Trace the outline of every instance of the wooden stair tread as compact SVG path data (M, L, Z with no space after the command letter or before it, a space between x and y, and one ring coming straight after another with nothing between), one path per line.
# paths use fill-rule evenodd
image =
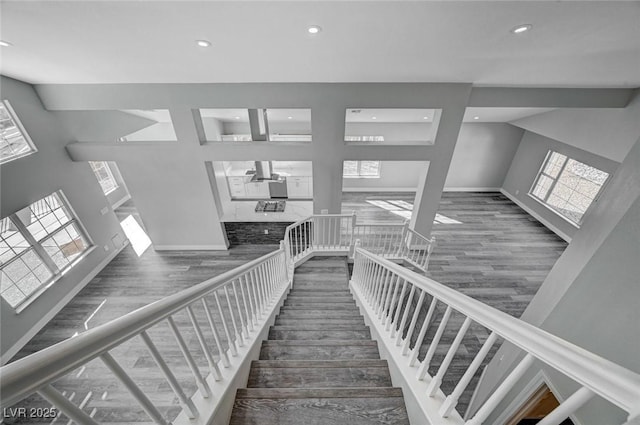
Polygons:
M347 423L351 425L371 425L375 424L396 425L409 425L408 418L403 399L387 397L373 398L352 398L300 399L237 399L234 405L232 417L229 424L234 425L260 424L297 425L301 424L310 425L343 425Z
M311 361L307 360L257 360L252 362L252 367L259 368L359 368L357 367L368 368L379 367L384 368L388 367L387 360L371 359L369 360L315 360Z
M402 389L397 387L351 387L349 388L248 388L238 389L236 395L236 399L275 399L282 398L286 399L325 398L330 398L334 399L341 398L370 398L387 397L392 398L399 397L403 397Z
M264 424L269 425L345 425L386 424L409 425L402 389L393 387L387 361L381 360L377 342L371 339L371 334L348 288L347 265L344 257L322 257L312 259L296 268L292 290L281 307L276 319L260 349L260 359L252 362L246 389L237 390L230 425Z

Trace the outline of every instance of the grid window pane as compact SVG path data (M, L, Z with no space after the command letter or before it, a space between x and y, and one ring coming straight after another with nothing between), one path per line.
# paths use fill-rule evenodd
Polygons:
M90 247L87 241L70 211L65 205L61 196L55 193L40 200L0 221L0 292L5 300L14 307L18 306L71 265L74 260Z
M35 152L35 149L29 141L18 125L17 118L13 116L6 100L0 103L0 163L5 163L31 152Z
M589 207L600 191L602 186L608 177L608 173L595 168L555 152L550 152L537 178L536 183L529 193L543 202L557 212L573 222L578 224Z
M343 168L343 174L346 176L357 176L358 174L358 161L344 161Z
M343 166L343 177L379 177L380 173L380 161L344 161Z
M379 161L361 161L360 171L360 175L363 176L378 176L379 174Z
M108 163L104 162L89 162L90 165L105 195L110 193L115 190L118 186L117 182L116 182Z
M2 297L13 307L17 306L21 302L26 298L26 295L19 290L15 285L10 285L6 290L2 292Z

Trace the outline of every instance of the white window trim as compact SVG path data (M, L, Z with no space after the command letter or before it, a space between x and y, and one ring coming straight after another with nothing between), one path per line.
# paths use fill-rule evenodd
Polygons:
M105 196L106 196L113 192L117 190L120 186L115 178L108 162L106 161L88 161L90 162L90 166L95 175L97 180L101 187L102 189L102 184L100 179L91 165L91 163L103 163L104 165L109 178L113 181L114 185L111 189L105 192L103 189L103 192Z
M9 100L3 99L1 101L13 121L20 132L25 141L30 148L30 150L21 154L16 155L5 158L4 159L0 158L0 164L4 164L20 158L22 158L37 152L39 151L28 134L25 129L10 103Z
M540 167L527 194L531 198L544 207L555 214L574 227L578 229L580 228L584 220L584 218L593 207L593 205L597 202L605 187L609 182L611 177L610 173L592 166L587 163L574 158L567 154L562 152L549 149L547 154ZM597 193L592 200L588 208L584 211L579 222L575 222L562 214L550 206L546 201L550 196L567 164L572 159L588 166L599 170L608 174L608 176L599 189ZM544 170L553 153L557 153L566 157L565 161L560 169L556 178L553 178L544 172ZM541 175L544 175L553 179L553 182L549 188L545 197L545 201L532 194L539 180Z
M347 175L343 173L343 178L352 179L377 179L381 178L381 173L382 161L376 160L346 160L343 162L351 161L355 161L357 164L357 175ZM378 174L374 176L374 175L360 175L361 166L363 161L378 162ZM344 162L343 164L343 171L344 169Z
M13 307L16 314L20 314L24 310L49 288L66 274L76 265L89 255L96 247L93 240L90 237L86 229L71 206L65 194L60 190L51 193L58 195L65 207L69 212L71 217L69 221L50 233L37 240L31 234L20 220L16 213L13 213L8 216L18 229L20 233L43 263L46 268L52 273L52 276L37 289ZM50 237L57 232L75 223L79 231L87 244L87 248L75 259L62 268L58 267L42 247L41 242ZM11 262L20 257L26 250L10 260ZM43 199L51 195L46 195Z

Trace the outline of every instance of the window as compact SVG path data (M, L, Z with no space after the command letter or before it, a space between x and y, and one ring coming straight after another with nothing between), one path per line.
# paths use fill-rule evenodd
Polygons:
M5 100L0 103L0 131L1 135L0 146L0 164L5 163L30 154L36 151L35 147L21 125L8 101Z
M105 195L107 195L117 189L118 185L115 179L107 162L90 162L89 163L97 179L100 184Z
M350 178L380 178L380 161L344 161L343 166L343 177Z
M18 307L31 297L38 295L40 289L45 287L66 271L89 248L89 244L78 222L64 202L62 194L54 193L3 219L0 223L0 291L3 298L13 307Z
M550 150L531 190L530 195L542 202L559 214L576 224L580 224L582 217L598 194L608 177L607 173L553 151Z
M345 141L350 142L384 142L384 136L345 136Z

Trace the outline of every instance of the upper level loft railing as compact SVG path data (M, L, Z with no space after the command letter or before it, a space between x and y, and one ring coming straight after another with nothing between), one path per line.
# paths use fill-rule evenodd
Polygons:
M360 247L387 259L405 261L423 271L427 270L429 259L435 244L435 239L429 239L409 228L408 222L393 224L357 224L357 217L355 212L351 214L331 214L315 215L292 224L286 228L284 241L287 258L296 264L311 254L318 255L334 255L340 253L347 253L352 257L355 241L359 239Z
M81 370L98 357L107 367L99 370L99 376L110 372L133 397L156 424L185 423L196 417L211 417L236 374L248 366L243 363L252 347L261 341L289 287L290 279L287 270L284 250L282 248L260 258L114 320L9 364L0 369L0 406L7 408L33 394L37 393L75 422L84 425L98 424L93 414L89 414L53 386L67 387L74 384L74 371ZM162 414L155 401L161 399L166 400L168 394L147 393L149 386L132 377L135 370L126 371L123 361L117 360L117 353L125 349L136 352L146 352L153 359L168 385L166 391L176 396L183 409L175 419ZM186 364L190 370L196 391L188 395L183 380L176 376L176 369ZM182 353L183 362L177 367L175 357L166 353ZM197 340L198 350L189 342Z
M559 424L597 395L627 412L629 421L640 419L640 375L533 326L374 254L357 246L355 250L354 269L350 285L358 303L371 321L372 333L378 335L379 342L383 342L393 361L401 372L408 390L412 391L429 423L482 425L536 359L576 382L579 388L538 424L547 425ZM465 422L455 409L461 395L470 383L476 372L499 336L524 351L524 357L508 376L470 419ZM489 336L468 366L465 373L451 392L445 395L440 387L467 331L473 323L485 327L489 332ZM463 314L464 319L454 339L446 346L441 340L453 311ZM425 337L437 309L444 310L438 326L422 361L418 359L420 348L424 347ZM433 377L428 373L436 352L444 350L448 351Z

